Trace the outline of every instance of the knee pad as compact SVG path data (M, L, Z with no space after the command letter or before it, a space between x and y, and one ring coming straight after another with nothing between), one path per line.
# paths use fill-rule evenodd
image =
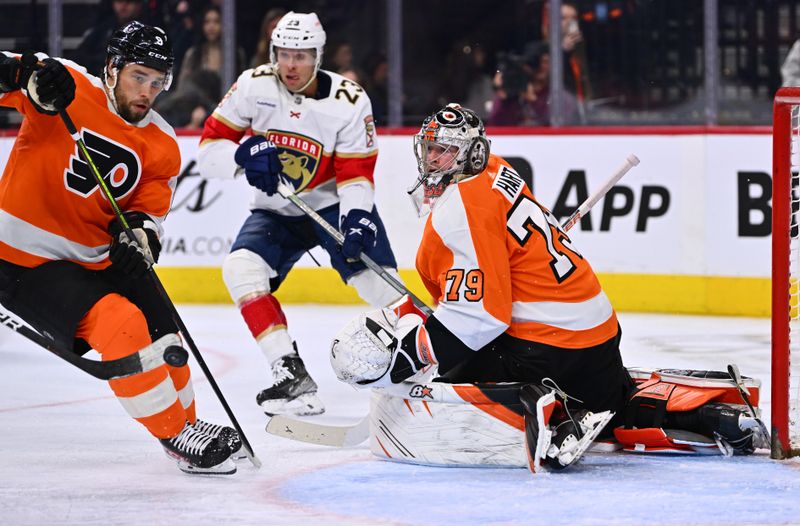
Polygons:
M147 322L142 312L132 303L127 299L117 294L108 294L95 303L82 319L79 324L76 333L76 337L84 339L88 344L102 355L104 360L110 360L124 357L135 353L151 343Z
M257 254L249 250L241 249L232 252L225 258L222 269L223 279L232 298L237 304L248 297L270 293L270 279L278 276L277 272L273 269Z
M372 270L367 269L352 276L347 283L356 289L360 297L374 307L379 308L385 307L400 299L403 295L394 289ZM389 268L385 268L386 272L402 283L396 269Z

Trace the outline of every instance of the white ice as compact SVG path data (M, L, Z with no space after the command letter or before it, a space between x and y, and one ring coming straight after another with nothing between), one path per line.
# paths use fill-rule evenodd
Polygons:
M259 470L241 463L237 474L225 478L183 475L152 437L125 414L105 383L94 379L7 330L0 331L0 357L3 367L0 407L0 525L79 524L167 524L171 525L274 524L419 524L430 526L449 524L562 524L571 526L605 524L732 525L800 523L800 463L771 461L765 451L747 458L644 457L627 454L588 455L572 472L532 476L524 469L466 469L413 466L377 460L365 445L341 450L309 445L267 435L263 430L266 420L255 403L255 394L269 384L267 365L233 306L179 306L181 314L264 466ZM722 369L734 361L744 374L763 380L762 407L769 414L769 319L664 316L621 313L624 360L628 366ZM320 422L349 424L367 413L367 395L337 382L330 368L326 352L331 338L361 307L286 306L291 331L328 407ZM224 422L225 415L198 367L192 361L199 415L209 421Z

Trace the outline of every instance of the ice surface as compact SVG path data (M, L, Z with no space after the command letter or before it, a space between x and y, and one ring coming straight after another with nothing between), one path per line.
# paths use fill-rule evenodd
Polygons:
M0 357L3 367L0 421L0 525L91 524L259 524L425 524L564 524L570 526L604 524L800 524L800 462L771 462L765 452L747 458L643 457L626 454L590 455L571 472L532 476L523 469L472 469L420 467L381 461L372 457L366 445L338 450L268 436L263 430L266 420L255 403L255 394L269 383L267 365L233 306L179 306L182 316L264 465L260 471L242 463L236 476L203 477L184 475L163 453L158 443L126 415L105 385L4 329L0 333ZM743 374L763 380L762 409L769 415L769 320L622 314L623 354L627 366L725 369L727 363L737 362ZM334 333L362 309L357 307L287 306L289 325L329 411L317 421L349 424L367 413L368 396L336 381L327 359L328 344ZM193 367L199 414L206 420L223 423L225 415L197 366Z

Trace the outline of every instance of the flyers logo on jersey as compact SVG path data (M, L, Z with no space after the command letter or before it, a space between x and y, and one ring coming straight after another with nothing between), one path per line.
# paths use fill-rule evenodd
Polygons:
M141 162L138 156L134 151L119 143L88 130L82 129L82 137L94 163L114 198L121 199L135 187L141 176ZM89 165L81 158L77 144L75 150L70 157L70 167L64 170L64 181L66 188L72 192L85 197L91 196L98 188L98 184Z
M279 150L279 158L283 166L283 173L287 176L297 191L301 191L307 187L313 179L319 166L322 155L322 147L321 143L306 136L290 132L276 131L269 131L266 135L268 140L272 141Z

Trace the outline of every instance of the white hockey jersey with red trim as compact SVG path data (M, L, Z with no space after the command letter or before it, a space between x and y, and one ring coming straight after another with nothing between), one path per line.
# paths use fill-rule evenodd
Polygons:
M250 127L253 134L264 135L277 145L286 178L307 203L317 210L340 202L341 215L353 208L372 209L374 196L373 173L378 150L370 100L365 91L357 84L336 73L320 70L318 74L318 99L290 93L279 79L276 66L266 64L243 72L205 123L198 160L201 177L232 178L238 170L233 157L239 142ZM277 193L271 197L254 188L252 207L269 210L282 215L301 215L300 211Z
M116 217L86 163L80 157L77 145L59 117L38 113L24 93L18 90L0 95L0 106L13 107L25 117L0 181L0 259L26 267L33 267L52 260L70 260L88 268L97 269L109 266L108 251L111 238L107 227ZM144 119L135 125L128 123L115 111L104 90L100 79L88 74L84 68L70 61L57 59L66 65L76 84L76 95L68 111L109 189L123 211L132 210L148 213L159 227L170 209L181 161L177 141L172 127L152 109Z
M437 200L427 221L416 259L417 269L427 289L439 303L433 315L465 344L474 350L480 349L504 332L513 337L568 349L588 348L602 343L617 335L617 317L590 265L575 248L550 211L537 202L519 175L500 157L492 155L486 169L480 174L449 186Z

